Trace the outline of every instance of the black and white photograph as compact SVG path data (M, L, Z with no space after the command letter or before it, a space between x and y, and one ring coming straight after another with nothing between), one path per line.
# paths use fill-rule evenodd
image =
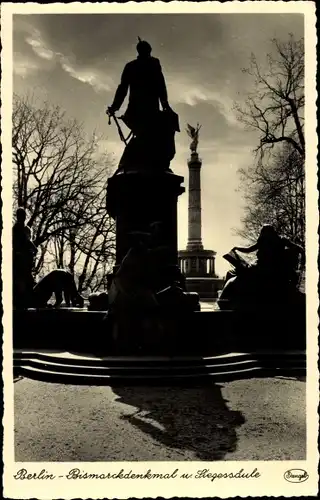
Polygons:
M11 498L101 498L112 493L113 498L193 496L284 496L317 495L318 315L318 251L315 11L314 2L192 2L108 4L1 4L2 84L2 247L5 416L4 420L5 492Z

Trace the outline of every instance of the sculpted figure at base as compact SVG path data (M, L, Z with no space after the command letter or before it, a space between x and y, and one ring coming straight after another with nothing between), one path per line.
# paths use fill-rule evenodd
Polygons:
M31 228L26 223L26 212L24 208L19 207L16 212L16 220L12 230L12 247L13 269L13 299L14 307L28 307L28 301L31 295L34 284L34 279L32 273L35 256L37 252L37 248L32 241L32 235Z
M157 222L150 225L150 232L137 231L130 233L131 247L122 262L119 269L113 278L111 285L108 292L109 308L107 315L107 320L112 328L114 341L122 349L126 346L129 350L133 348L146 348L154 343L160 344L164 335L171 331L174 336L174 313L181 312L189 312L196 309L198 302L198 294L185 294L185 285L177 265L177 274L172 270L168 253L169 249L162 243L161 223ZM164 311L170 312L166 316L162 315Z
M13 299L14 307L21 308L47 307L49 299L54 295L56 300L54 307L59 307L64 297L67 307L83 307L84 300L78 292L72 274L62 269L51 271L36 283L32 275L34 259L37 252L37 248L33 242L31 229L26 222L26 210L20 206L16 212L16 220L12 230L13 268Z
M124 310L136 312L139 310L144 311L157 306L155 295L149 283L150 279L148 275L148 268L147 264L148 254L148 245L147 240L150 236L150 233L136 232L132 232L129 236L131 240L131 247L121 263L120 267L113 279L109 292L109 302L110 306L114 311L119 310L119 312Z
M249 247L234 247L230 253L223 257L233 265L234 271L227 274L227 281L219 300L219 308L249 308L258 303L262 305L272 303L281 307L285 303L301 298L298 289L299 274L297 269L304 266L304 252L303 248L277 233L273 226L266 224L262 228L256 243ZM236 253L239 252L247 254L257 251L257 261L255 265L250 265Z
M146 340L157 337L157 332L161 330L161 323L157 318L155 313L159 306L154 291L150 288L148 273L148 266L146 266L146 262L148 254L148 245L147 241L150 236L150 234L137 231L130 234L131 242L131 247L121 264L119 269L113 278L111 285L108 292L109 306L106 319L112 330L114 343L121 351L126 350L130 351L135 350L139 351L141 347L146 345Z
M126 64L121 77L121 82L117 89L112 105L108 107L107 113L112 117L120 109L128 92L129 96L128 107L121 119L130 130L132 137L128 144L120 161L119 167L127 170L141 168L159 168L168 169L171 161L175 154L174 133L180 131L178 115L169 107L166 84L159 59L151 56L152 49L149 43L139 39L137 46L138 55L136 59ZM124 136L120 130L122 140L125 141ZM160 111L160 103L162 108ZM117 121L118 130L119 126Z
M57 308L61 306L63 298L67 307L79 307L83 308L84 304L84 298L78 293L74 279L71 273L63 269L57 269L50 272L46 275L34 286L33 290L31 304L32 302L32 307L41 308L46 308L52 295L55 295L55 302L54 307Z

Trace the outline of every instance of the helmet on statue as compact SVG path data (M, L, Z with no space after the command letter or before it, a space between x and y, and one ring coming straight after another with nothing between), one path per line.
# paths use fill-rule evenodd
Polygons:
M148 56L150 56L152 49L151 45L146 41L145 40L141 40L139 36L138 39L138 43L136 47L138 54L143 57Z

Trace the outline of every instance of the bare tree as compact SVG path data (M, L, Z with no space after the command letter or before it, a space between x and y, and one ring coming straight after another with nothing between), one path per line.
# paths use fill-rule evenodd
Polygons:
M282 234L294 241L303 245L305 237L305 183L304 164L303 160L296 150L287 145L275 154L266 167L262 161L246 170L240 170L246 205L244 216L241 221L242 229L236 232L241 236L252 241L255 241L263 223L270 223Z
M276 38L272 40L275 53L267 55L267 67L264 71L258 62L256 56L252 54L249 68L242 70L253 78L254 90L248 94L244 106L235 105L240 120L250 129L258 131L260 138L259 143L255 151L262 155L279 143L287 143L304 158L305 152L304 123L304 43L303 39L295 40L291 34L287 42L281 43Z
M14 174L13 192L14 196L14 204L25 207L31 215L28 224L32 227L35 244L40 248L34 272L39 273L44 266L61 267L68 267L75 275L79 273L77 266L84 259L90 260L93 275L100 267L91 263L96 262L97 242L102 246L101 241L105 238L103 249L105 253L99 260L112 260L114 253L114 224L107 214L105 207L105 184L113 166L108 156L98 154L98 137L94 136L87 138L81 125L75 120L68 120L59 107L54 107L47 103L38 108L30 99L14 95L12 147Z
M242 71L252 76L254 90L248 93L244 106L236 105L239 120L249 129L259 131L259 142L254 151L256 160L248 169L240 171L245 203L245 213L242 219L242 229L237 231L239 235L251 241L255 240L262 224L268 222L273 224L282 234L303 244L305 231L305 174L304 170L305 152L304 123L304 46L303 39L295 40L291 34L288 40L282 43L275 39L272 42L274 50L272 54L267 55L267 66L264 70L253 54L251 58L250 67Z
M104 287L105 283L104 279L106 274L111 271L114 263L115 247L115 223L109 216L106 211L105 204L105 185L103 187L90 207L90 217L87 224L74 227L65 236L67 253L65 253L65 259L67 255L68 262L67 267L73 274L77 276L79 292L88 291L95 291Z

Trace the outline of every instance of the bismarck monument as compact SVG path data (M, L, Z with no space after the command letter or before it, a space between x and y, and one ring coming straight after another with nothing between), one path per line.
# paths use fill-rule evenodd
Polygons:
M132 304L136 304L135 310L143 309L146 289L154 296L156 302L164 303L177 300L179 306L179 296L184 304L192 304L193 310L198 307L198 296L185 293L184 277L180 270L178 263L177 232L177 206L178 198L185 190L182 185L184 178L174 174L170 168L170 163L175 154L174 134L180 131L178 116L169 106L166 86L159 60L151 56L151 47L147 42L139 40L137 45L138 57L125 66L113 103L107 110L109 117L115 120L121 138L126 145L116 173L108 180L107 193L107 212L116 220L116 260L112 275L109 276L109 297L114 297L115 283L119 285L117 293L121 295L124 283L130 285L123 295L129 305L128 310L132 311ZM130 130L130 141L125 139L115 113L120 109L129 90L129 105L124 115L120 118ZM142 297L140 302L135 299L138 295ZM148 252L142 251L142 247L146 247ZM123 282L118 284L121 277Z
M178 116L169 108L166 86L159 60L151 56L151 47L146 41L139 41L137 46L138 57L125 66L113 103L107 110L112 117L119 110L129 90L129 103L122 120L131 131L131 138L126 146L117 170L108 182L107 193L107 211L116 221L116 263L114 271L116 271L130 248L130 235L134 232L149 233L151 223L158 222L161 226L161 244L168 248L167 257L168 263L175 275L178 271L177 246L177 197L184 192L183 177L175 175L170 169L170 162L175 155L174 136L179 130Z
M223 287L223 280L218 277L215 272L215 258L216 252L212 250L207 250L203 248L201 229L201 170L202 162L198 154L197 150L199 138L199 133L201 126L193 127L188 124L187 132L192 141L190 145L191 155L188 161L189 175L188 236L188 241L186 250L179 250L179 263L181 271L186 276L186 282L187 290L191 292L197 292L201 299L213 299L218 297L218 291Z

